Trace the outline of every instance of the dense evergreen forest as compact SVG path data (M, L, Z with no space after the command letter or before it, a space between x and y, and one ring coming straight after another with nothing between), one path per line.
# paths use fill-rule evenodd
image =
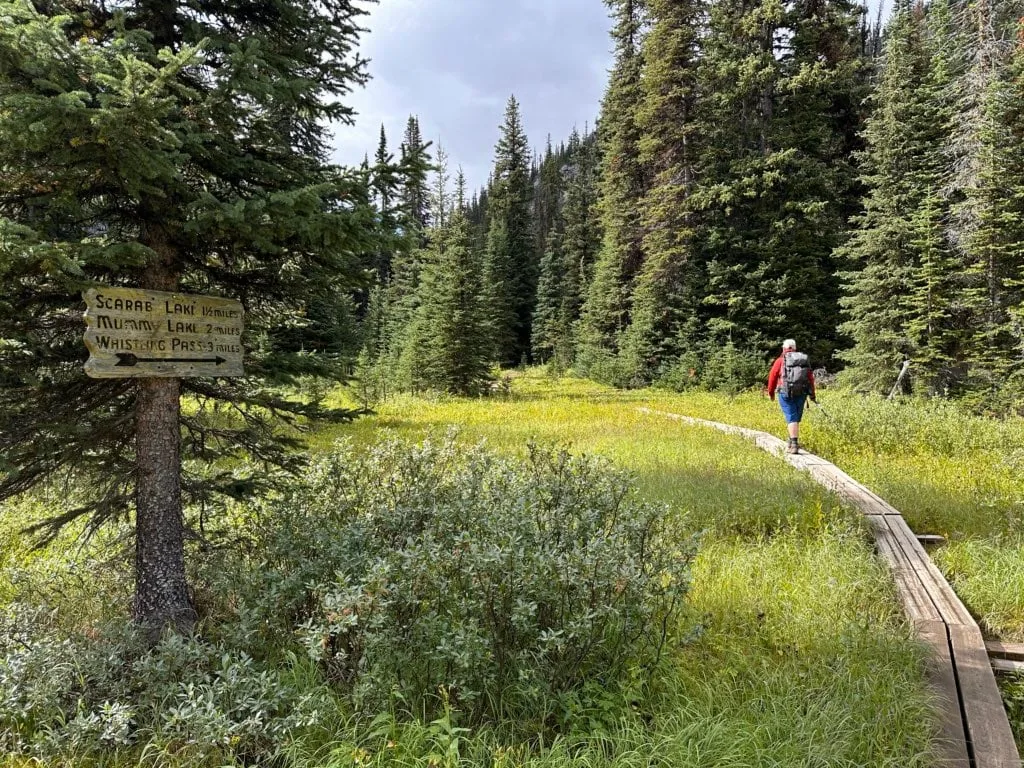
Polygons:
M867 19L862 6L848 0L765 1L733 0L610 0L615 58L597 126L532 152L517 99L509 99L488 184L470 197L460 176L453 189L445 151L424 141L412 116L395 158L385 134L367 172L389 245L374 256L374 287L358 302L364 315L360 378L374 388L439 389L468 395L486 386L493 367L545 362L620 386L741 388L757 382L782 338L794 335L822 367L844 369L848 382L864 390L889 391L904 360L913 362L908 386L919 393L965 396L1006 408L1023 390L1024 161L1022 3L982 0L899 1L884 27Z

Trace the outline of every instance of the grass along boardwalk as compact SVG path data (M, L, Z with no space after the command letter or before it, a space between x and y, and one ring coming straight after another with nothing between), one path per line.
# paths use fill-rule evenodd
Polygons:
M748 437L764 450L780 456L858 508L866 517L874 533L879 554L892 572L905 612L920 636L934 651L930 673L942 706L944 765L959 768L1020 768L1021 761L1003 705L980 628L909 528L899 511L834 465L812 454L786 455L784 441L765 432L641 407L640 412Z

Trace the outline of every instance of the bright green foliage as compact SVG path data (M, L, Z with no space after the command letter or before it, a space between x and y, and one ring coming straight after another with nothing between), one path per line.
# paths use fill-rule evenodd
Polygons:
M535 262L532 211L532 186L530 182L530 153L518 103L513 95L508 101L499 141L496 148L494 173L488 200L488 214L489 226L486 245L484 277L485 310L490 329L491 341L490 348L493 359L507 367L517 366L529 353L530 325L537 279L537 266Z
M649 384L668 361L678 356L682 340L693 341L697 330L697 309L703 297L701 264L697 263L693 214L690 198L695 180L697 137L694 121L698 89L697 76L698 30L704 14L704 0L649 0L648 5L652 26L643 46L644 72L641 103L635 117L640 133L640 161L651 176L646 195L640 203L643 232L644 262L635 281L632 296L631 322L621 341L622 374L629 385Z
M602 156L599 205L603 239L586 296L579 327L577 360L580 370L605 381L619 380L614 363L620 335L628 325L633 282L643 262L642 235L639 205L647 186L645 169L640 159L641 132L638 123L638 110L643 97L641 80L642 64L640 50L644 20L644 0L608 0L616 22L612 35L615 44L616 60L604 99L598 133Z
M137 388L132 381L93 381L84 376L80 290L98 284L172 289L240 298L247 310L247 379L226 382L189 378L182 387L201 406L183 414L182 452L187 461L248 452L270 463L295 467L303 460L269 415L314 415L317 409L270 393L265 384L291 384L303 375L341 379L345 371L343 334L349 291L362 276L361 254L374 252L374 220L365 177L325 165L327 122L350 119L350 111L337 99L364 80L363 63L355 53L360 12L349 0L225 6L200 0L186 5L150 0L32 4L21 0L2 0L0 8L0 278L5 290L0 307L0 365L6 385L0 390L0 497L16 493L67 470L77 475L81 491L52 522L54 529L79 514L95 512L94 522L125 511L133 490L134 450L131 416ZM267 472L246 475L186 476L184 486L190 499L239 494L262 486ZM222 402L248 407L244 421L209 423L209 413Z
M76 598L96 585L81 582L85 562L106 573L89 548L68 550L65 568L53 550L25 569L7 509L0 539L0 593L31 602L38 594L74 608L32 631L36 662L13 691L11 713L22 713L17 698L31 687L39 704L53 701L46 692L84 680L83 710L36 707L51 728L33 731L34 755L57 767L91 765L84 753L92 746L107 766L281 764L302 768L337 765L412 766L491 765L567 768L584 764L606 768L658 763L694 768L709 764L786 765L808 759L825 768L876 764L920 768L935 764L929 749L935 735L921 650L910 639L889 580L856 522L830 493L744 441L636 413L636 404L779 426L777 406L755 395L727 398L706 393L619 392L581 380L554 380L539 370L514 379L514 398L501 400L400 397L380 406L380 418L322 430L314 447L344 457L337 437L351 435L356 461L324 462L341 482L324 492L320 477L306 477L309 502L277 500L237 516L249 548L207 551L198 598L210 629L199 646L182 650L182 642L117 673L127 687L96 685L125 648L98 627L115 601L89 600L84 614ZM632 473L643 496L671 505L669 542L689 542L689 531L704 530L686 604L702 630L692 634L690 620L665 625L671 649L651 676L645 670L621 686L609 686L600 674L567 695L547 698L536 717L516 717L464 731L474 712L453 689L436 699L436 717L397 700L383 713L354 714L345 679L326 680L323 647L312 661L294 633L314 610L324 620L345 572L368 553L340 546L339 527L382 518L380 499L392 490L410 512L441 492L404 469L419 466L422 446L394 454L380 473L358 472L385 425L417 442L425 429L454 422L465 425L461 437L472 449L483 436L493 448L520 456L530 435L599 452ZM870 431L877 404L844 397L828 409L833 414L856 408L863 431L901 446L918 421L907 417ZM68 722L124 723L125 705L137 707L133 745L113 753L97 728L68 729ZM447 557L423 566L433 545L421 537L403 573L442 573ZM946 516L950 497L967 506L969 472L944 475L953 485L933 508ZM871 459L865 451L857 469L907 475L908 464ZM442 654L468 639L459 622L448 621ZM938 435L963 458L954 430L936 433L929 422L914 444ZM987 421L987 428L1001 432L990 444L1006 446L1014 425ZM315 725L289 731L289 715L303 716L315 710ZM977 509L993 521L1013 509L1016 495L994 509ZM936 477L933 464L917 464L918 481ZM156 707L152 699L180 696L181 707ZM459 509L481 509L471 493L456 500ZM424 583L395 591L396 596L436 589ZM68 676L49 676L47 659L70 671ZM14 653L27 654L16 632L9 634ZM159 664L174 680L154 686ZM448 507L428 509L433 519L449 519ZM425 476L450 479L454 473L434 467ZM421 617L432 607L417 603L407 615ZM31 626L22 612L12 625L23 631ZM320 513L333 498L336 521ZM512 527L530 523L520 508ZM521 461L496 460L504 466L523 467ZM481 465L470 450L457 454ZM373 590L377 606L389 598Z

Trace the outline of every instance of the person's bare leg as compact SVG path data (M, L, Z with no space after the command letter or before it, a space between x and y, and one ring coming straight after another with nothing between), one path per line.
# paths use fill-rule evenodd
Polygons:
M799 429L800 425L799 422L794 422L789 424L788 423L789 436L793 439L799 439Z

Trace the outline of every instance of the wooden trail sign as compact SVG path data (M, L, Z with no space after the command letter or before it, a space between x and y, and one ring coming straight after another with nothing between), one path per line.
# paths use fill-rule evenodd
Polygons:
M238 301L214 297L121 288L95 288L82 293L87 305L85 342L90 354L84 370L91 378L188 377L235 377L244 375L242 337L244 312Z

